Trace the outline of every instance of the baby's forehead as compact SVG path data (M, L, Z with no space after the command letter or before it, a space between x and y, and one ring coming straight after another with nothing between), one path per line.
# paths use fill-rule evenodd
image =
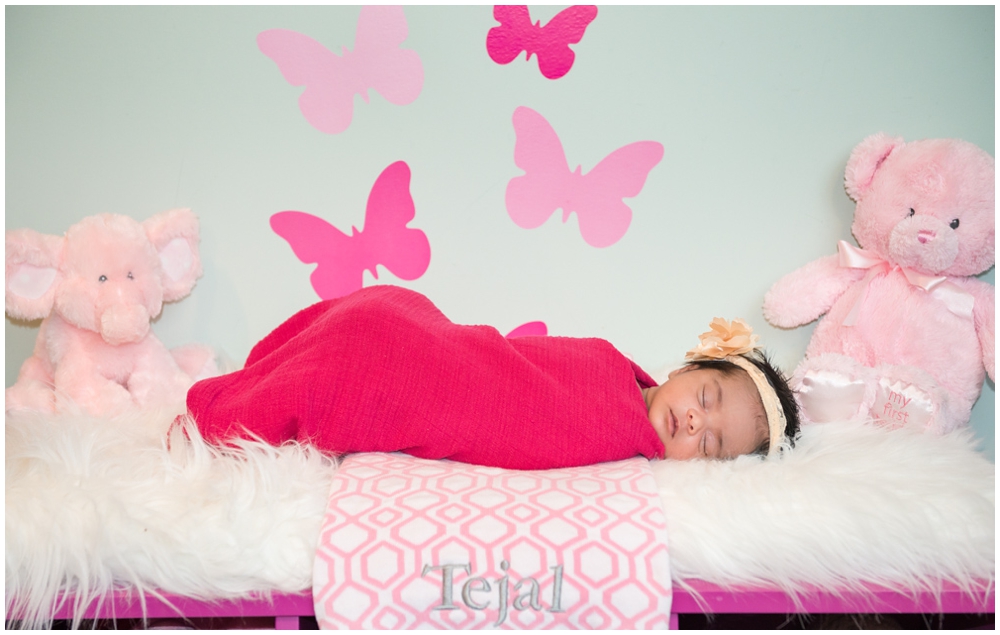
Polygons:
M734 366L706 366L700 368L700 370L709 372L721 381L723 385L731 389L740 389L748 394L748 396L753 396L757 394L756 388L749 374L741 368Z
M700 370L709 371L719 381L724 393L723 399L730 411L747 412L748 418L752 420L756 443L760 443L769 437L769 430L766 412L760 395L750 375L744 370L738 367L729 368L711 367L704 367ZM737 421L747 421L741 417L737 417Z
M763 422L763 426L766 432L766 413L763 402L754 382L748 373L740 368L734 368L730 370L726 370L719 368L708 368L719 376L725 390L729 393L728 398L745 400L747 405L754 409L754 413L760 417Z

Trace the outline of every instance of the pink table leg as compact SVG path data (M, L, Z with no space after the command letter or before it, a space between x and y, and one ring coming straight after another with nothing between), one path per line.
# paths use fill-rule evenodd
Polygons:
M299 630L300 625L299 616L275 616L275 630Z

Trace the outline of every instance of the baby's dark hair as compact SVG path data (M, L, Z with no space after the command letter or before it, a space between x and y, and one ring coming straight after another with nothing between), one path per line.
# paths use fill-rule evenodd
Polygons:
M786 422L784 433L789 442L793 446L798 435L800 423L798 406L793 392L784 373L772 363L769 357L762 350L758 349L742 356L752 363L764 374L768 382L775 392L785 416ZM738 366L730 362L722 360L703 360L687 363L697 368L715 369L727 375L745 372ZM753 453L757 455L767 455L770 445L769 434L762 443Z

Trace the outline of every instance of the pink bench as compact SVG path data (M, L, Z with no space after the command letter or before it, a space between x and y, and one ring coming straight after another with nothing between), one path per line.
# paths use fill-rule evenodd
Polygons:
M819 589L802 592L799 596L800 603L781 590L762 588L727 589L695 580L691 585L697 594L675 587L672 604L671 627L678 628L678 616L682 614L769 614L852 613L995 614L995 598L993 585L972 595L949 583L940 595L928 592L910 594L872 586L863 591L839 592ZM267 617L274 619L274 628L281 630L299 629L300 618L314 616L313 601L310 591L289 594L274 594L271 599L245 599L205 601L170 595L165 596L169 603L153 597L146 597L145 616L150 619L171 618L234 618ZM85 619L139 619L143 617L143 608L133 593L119 592L99 607L92 605L81 615ZM72 619L71 607L64 607L55 615L55 619Z

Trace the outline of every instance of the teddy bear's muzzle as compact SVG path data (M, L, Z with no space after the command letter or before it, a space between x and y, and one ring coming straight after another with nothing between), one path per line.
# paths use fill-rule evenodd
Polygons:
M942 272L955 262L959 251L959 242L954 230L938 219L927 215L916 215L899 222L891 231L889 243L889 256L896 264L932 275Z
M101 335L106 342L112 345L119 345L138 341L145 337L149 330L150 316L145 307L141 305L118 305L108 308L101 316Z

